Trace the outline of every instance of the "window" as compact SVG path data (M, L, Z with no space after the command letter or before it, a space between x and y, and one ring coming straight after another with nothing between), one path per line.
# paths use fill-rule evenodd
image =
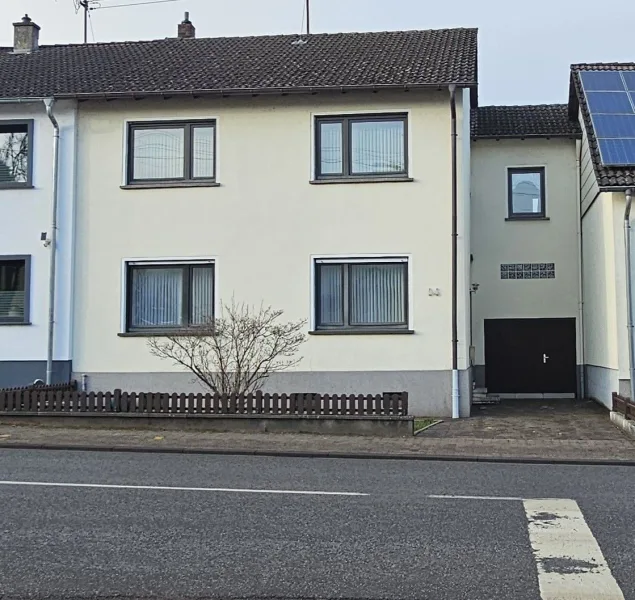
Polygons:
M408 322L407 259L357 260L329 260L316 260L315 267L316 296L315 319L317 329L345 330L366 329L407 329Z
M545 217L545 168L510 168L508 171L508 202L509 218L516 219Z
M25 324L29 322L30 256L0 256L0 324Z
M128 183L134 183L215 182L215 134L216 128L214 120L205 122L188 122L134 123L129 125L128 148Z
M187 264L181 263L127 263L127 331L173 330L204 324L214 316L214 264L209 262Z
M320 117L316 119L316 166L315 171L317 179L345 179L375 177L399 177L403 178L407 176L407 117L403 115L384 115L380 116L362 116Z
M32 183L32 141L33 121L0 121L0 188L31 187Z

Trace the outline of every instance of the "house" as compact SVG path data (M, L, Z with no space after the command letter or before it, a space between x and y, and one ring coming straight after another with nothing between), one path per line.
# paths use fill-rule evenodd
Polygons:
M0 189L0 226L11 232L0 248L7 257L24 256L24 284L0 282L0 296L32 290L24 305L31 314L29 327L0 327L0 386L23 355L33 361L19 382L40 376L47 339L47 289L55 281L54 357L89 390L198 391L190 374L149 354L147 336L180 329L216 313L230 299L282 308L287 319L307 319L308 338L299 367L273 376L266 384L269 390L363 393L407 389L413 414L468 416L474 385L502 395L590 395L603 402L628 379L625 272L619 216L630 179L602 166L577 68L572 68L572 91L569 105L478 107L476 29L199 39L187 18L175 38L140 42L53 46L21 43L24 31L38 33L31 21L16 24L16 47L0 51L0 127L10 127L13 112L33 128L35 185ZM61 126L59 207L54 278L45 266L52 249L39 234L50 230L54 131L45 109L52 98ZM39 220L33 207L23 213L25 202L38 202Z
M75 170L77 109L75 101L52 99L51 79L56 76L51 72L39 82L37 90L20 88L20 81L27 75L23 71L24 59L38 51L39 27L26 17L14 24L15 43L13 48L0 48L0 215L0 385L4 387L21 385L48 378L54 381L68 380L71 374L71 348L73 248L73 220L75 196ZM54 147L55 131L52 118L59 130L59 155L57 225L53 227L52 217L55 173ZM55 316L56 337L51 336L52 320L49 315L52 303ZM56 276L51 278L51 256L55 247ZM55 234L55 244L50 243Z

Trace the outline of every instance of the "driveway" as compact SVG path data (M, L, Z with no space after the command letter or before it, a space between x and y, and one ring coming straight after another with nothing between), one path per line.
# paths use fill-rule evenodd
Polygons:
M501 401L500 405L489 405L473 406L471 418L455 420L448 420L425 431L422 435L432 438L466 437L490 440L499 439L530 440L534 442L538 440L599 441L613 442L622 446L626 436L610 422L608 410L594 401L588 400L533 400L511 399Z

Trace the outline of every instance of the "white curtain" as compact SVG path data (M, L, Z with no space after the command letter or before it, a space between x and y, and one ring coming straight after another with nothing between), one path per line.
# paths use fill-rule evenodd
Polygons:
M404 172L405 166L404 121L370 121L368 122L353 122L351 129L351 155L352 163L351 168L352 174Z
M325 175L332 174L340 174L343 172L342 149L342 123L320 123L320 173Z
M139 180L150 179L175 179L184 177L184 128L166 128L164 129L139 129L133 131L134 141L133 178Z
M213 269L210 265L192 268L192 287L191 291L192 313L192 324L197 325L207 323L213 316Z
M201 127L197 126L192 129L192 176L195 178L214 178L214 126Z
M320 265L319 272L320 283L319 286L320 291L319 308L319 324L324 326L333 325L343 325L343 302L342 265Z
M350 302L350 325L373 325L405 323L406 271L403 264L360 265L351 265L349 283L351 295Z
M134 269L132 280L132 327L162 327L181 326L183 322L183 268L164 268Z
M540 189L541 181L541 177L540 173L525 173L523 174L514 174L512 177L512 201L514 213L524 213L531 214L540 213L542 209L541 204L541 193Z

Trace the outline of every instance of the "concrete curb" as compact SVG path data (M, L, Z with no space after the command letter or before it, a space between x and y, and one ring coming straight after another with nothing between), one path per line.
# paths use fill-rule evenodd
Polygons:
M399 454L295 451L218 449L170 448L162 448L154 446L122 446L55 444L12 443L0 443L0 449L76 451L113 452L216 455L304 458L359 459L414 461L501 463L565 465L592 466L616 466L635 467L635 459L562 459L504 456L499 457L483 456L422 455L418 454Z
M610 419L612 423L630 437L635 438L635 421L629 420L625 418L622 414L612 411L610 414Z

